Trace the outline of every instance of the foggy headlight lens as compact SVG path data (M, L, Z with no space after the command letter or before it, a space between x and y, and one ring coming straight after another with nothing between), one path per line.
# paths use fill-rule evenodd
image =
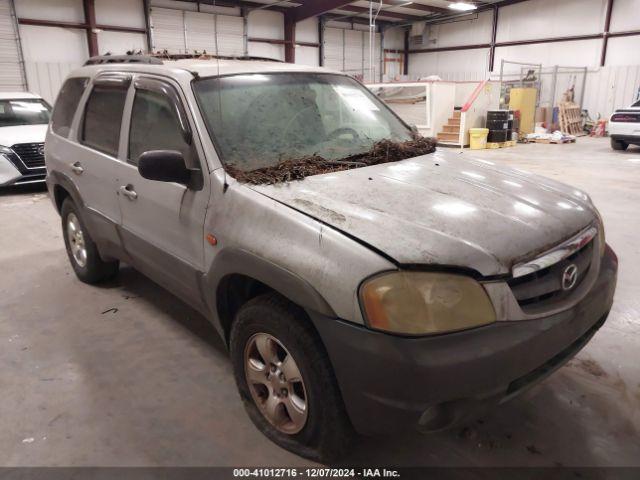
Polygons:
M495 312L488 296L482 286L470 277L445 273L423 272L393 272L375 277L365 282L361 288L360 298L368 324L372 328L389 332L413 335L429 334L456 331L488 324L496 320Z

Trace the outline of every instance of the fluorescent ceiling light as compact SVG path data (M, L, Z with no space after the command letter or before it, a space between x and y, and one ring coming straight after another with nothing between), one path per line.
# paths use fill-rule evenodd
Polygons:
M461 11L468 11L477 9L477 6L469 3L463 2L453 2L455 3L451 3L447 6L451 9Z

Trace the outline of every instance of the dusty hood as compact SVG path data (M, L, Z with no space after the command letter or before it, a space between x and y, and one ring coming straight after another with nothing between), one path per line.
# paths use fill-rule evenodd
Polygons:
M9 147L15 144L24 143L39 143L44 142L47 129L47 124L40 124L36 125L28 125L5 127L0 127L0 145Z
M472 268L484 275L507 274L514 263L543 251L575 234L594 220L595 216L588 197L580 191L551 180L516 170L503 168L482 160L463 159L456 153L441 150L436 153L399 162L310 177L300 181L274 185L252 186L255 190L320 220L378 249L402 264L434 264Z

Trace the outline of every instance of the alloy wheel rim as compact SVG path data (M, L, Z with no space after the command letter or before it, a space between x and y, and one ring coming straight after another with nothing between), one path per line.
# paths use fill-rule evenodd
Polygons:
M306 423L308 415L308 402L304 382L299 367L292 356L279 340L271 335L264 333L256 333L247 342L244 354L245 377L253 400L265 418L278 430L284 433L291 434L297 433L303 429Z
M70 213L67 217L67 235L73 259L80 267L84 267L86 265L87 257L87 252L83 232L78 219L74 213Z

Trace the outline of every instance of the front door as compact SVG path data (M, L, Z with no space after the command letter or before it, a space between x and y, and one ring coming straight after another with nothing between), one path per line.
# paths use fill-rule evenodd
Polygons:
M192 134L191 123L183 106L178 86L159 79L140 76L135 79L134 88L130 91L125 116L129 134L126 140L126 160L119 164L117 178L118 200L122 216L122 236L125 249L131 257L134 265L159 283L197 307L201 305L198 277L203 270L204 220L209 197L209 185L207 181L206 168L202 168L196 148L197 136ZM198 169L201 181L188 187L182 184L148 180L141 177L137 168L137 160L142 153L154 150L175 150L182 153L189 168Z

